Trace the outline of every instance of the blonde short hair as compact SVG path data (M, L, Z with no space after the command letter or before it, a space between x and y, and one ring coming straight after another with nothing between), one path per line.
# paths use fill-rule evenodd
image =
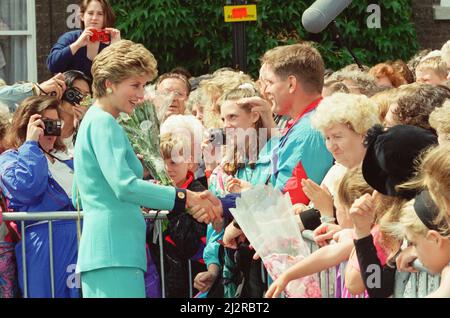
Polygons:
M428 189L433 200L438 207L441 213L436 222L440 223L442 219L446 219L448 224L450 220L450 211L448 211L450 204L450 145L440 145L428 151L424 156L419 169L419 174L421 177L421 184Z
M366 96L362 95L340 93L336 93L328 97L324 98L317 108L317 109L311 120L313 126L323 133L324 129L328 128L336 124L341 124L348 125L350 129L351 129L358 134L363 135L374 125L380 123L378 115L378 108L376 104Z
M193 161L197 163L201 162L201 142L203 141L204 129L202 124L195 116L191 115L183 115L179 114L177 115L173 115L168 118L161 124L160 131L161 136L171 135L173 140L177 140L178 143L182 141L182 145L186 151L190 150Z
M161 155L164 160L173 159L173 155L178 155L185 156L184 150L190 147L189 140L181 135L169 133L167 133L161 136L160 145L160 149ZM173 153L175 151L178 153Z
M392 236L400 240L406 238L408 234L416 236L425 236L429 230L417 215L414 209L414 199L406 203L401 210L399 214L399 220L390 224L385 226L388 228Z
M416 69L416 73L418 71L431 70L437 74L440 78L442 78L446 79L448 74L448 70L446 62L440 57L438 56L436 57L428 58L424 60L419 63Z
M442 59L445 61L450 60L450 40L443 45L441 49Z
M298 43L300 44L295 44L276 47L266 52L261 59L262 64L266 64L270 66L276 75L284 79L290 75L294 75L298 81L302 84L304 90L308 93L321 93L323 88L325 67L322 57L318 50L308 43Z
M380 121L383 122L385 121L385 118L389 110L390 105L397 103L397 102L400 97L399 90L396 88L392 88L378 93L370 97L370 99L374 101L378 106L378 112Z
M195 116L191 115L186 115L179 114L171 116L161 124L160 130L160 134L162 135L170 133L174 134L187 136L193 139L198 137L201 144L204 131L204 128L202 124Z
M225 69L213 74L215 75L210 79L201 81L199 86L209 97L211 101L209 105L205 105L204 110L204 115L203 119L205 127L210 128L218 128L222 126L222 123L220 119L220 110L217 101L223 94L235 88L243 83L252 81L250 76L242 72Z
M434 111L430 114L429 120L430 126L438 132L438 134L450 134L450 100L448 100L440 107L436 107Z
M142 44L138 44L128 40L120 40L101 51L94 59L91 71L93 76L93 93L95 98L99 98L106 95L106 81L108 80L115 84L117 84L132 76L146 74L153 80L157 75L157 62L152 53L145 48Z

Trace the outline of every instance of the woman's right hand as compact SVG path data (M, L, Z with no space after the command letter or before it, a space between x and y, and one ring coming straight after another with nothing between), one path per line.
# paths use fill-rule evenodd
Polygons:
M92 28L86 28L79 37L70 47L73 55L80 49L85 46L88 45L90 37L93 36Z
M284 290L289 282L289 281L286 274L284 273L283 273L271 284L267 291L265 295L265 298L277 298Z
M45 127L44 123L41 118L43 117L39 114L35 114L30 117L28 124L27 129L26 141L38 141L40 137L44 135L44 131Z

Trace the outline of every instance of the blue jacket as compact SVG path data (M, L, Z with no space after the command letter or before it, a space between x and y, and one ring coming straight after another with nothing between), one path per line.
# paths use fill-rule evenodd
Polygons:
M10 112L12 113L16 110L23 100L34 95L33 87L33 83L23 83L21 84L15 84L10 86L6 85L7 86L0 87L0 102L8 106Z
M74 210L72 203L65 191L52 177L48 167L47 159L36 141L27 141L16 150L9 150L0 155L0 182L1 190L10 201L9 207L18 212L45 212ZM21 244L26 240L26 251L28 290L28 296L42 298L51 297L51 289L49 277L49 232L47 223L34 222L24 222L27 225L24 238L16 245L16 253L18 268L19 284L22 290L24 289ZM55 283L55 297L79 297L77 288L66 283L70 277L71 273L68 269L75 268L77 256L77 245L76 222L67 220L53 222L53 248ZM73 160L66 160L65 162L73 171Z
M36 141L26 141L23 145L16 150L9 150L3 153L0 157L0 184L2 192L10 202L9 207L18 212L40 212L63 211L75 210L68 196L61 186L51 177L48 167L47 159L43 152ZM73 169L73 160L69 160L64 162Z
M235 177L241 180L246 181L254 185L266 183L269 175L270 177L271 161L271 150L276 139L270 139L261 150L258 155L258 160L256 161L254 169L250 168L248 165L238 170ZM223 238L224 230L223 228L218 234L214 229L210 223L207 228L207 244L205 247L203 257L207 266L211 264L221 265L219 259L219 243L216 241ZM233 218L228 207L234 207L235 198L241 195L239 194L229 194L220 199L224 208L224 218L229 220ZM220 196L224 194L224 192L219 190L221 187L218 180L214 178L210 178L209 190L216 196ZM230 206L227 202L231 200L234 203Z
M47 59L47 66L52 73L64 72L70 70L78 70L91 77L92 77L91 71L92 61L87 56L87 46L83 47L78 50L74 56L71 51L70 45L76 41L84 30L76 30L64 33L53 46ZM104 49L107 45L103 43L100 43L99 52Z

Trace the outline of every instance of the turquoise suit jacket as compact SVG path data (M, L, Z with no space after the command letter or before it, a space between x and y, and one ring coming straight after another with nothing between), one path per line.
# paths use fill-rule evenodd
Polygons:
M83 230L80 243L77 266L77 272L83 272L108 267L136 267L146 271L146 259L145 245L146 225L139 206L144 206L155 209L170 210L174 209L176 189L172 187L159 186L142 180L143 174L143 168L132 148L127 136L122 128L111 114L94 105L87 112L79 128L75 148L75 163L74 193L73 197L75 202L78 188L84 213Z

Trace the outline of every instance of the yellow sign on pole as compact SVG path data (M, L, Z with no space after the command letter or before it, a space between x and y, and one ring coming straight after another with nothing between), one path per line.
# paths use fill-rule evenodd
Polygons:
M257 19L257 12L256 5L237 5L233 6L224 6L224 14L225 22L235 22L252 21L256 21Z

